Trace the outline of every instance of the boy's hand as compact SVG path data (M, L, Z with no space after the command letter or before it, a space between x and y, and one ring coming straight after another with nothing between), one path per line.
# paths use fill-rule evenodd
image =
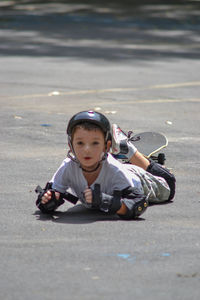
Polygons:
M84 194L86 202L91 204L92 202L92 190L90 188L86 188L84 192Z
M52 193L49 189L43 196L41 202L42 204L46 204L47 203L51 200L52 196ZM55 192L55 196L58 201L60 197L60 193L59 192Z
M65 202L63 198L63 194L62 194L51 189L52 187L52 183L49 182L45 185L47 186L43 189L38 185L35 190L36 193L39 193L38 197L36 201L36 206L44 213L50 213L54 211L61 205Z

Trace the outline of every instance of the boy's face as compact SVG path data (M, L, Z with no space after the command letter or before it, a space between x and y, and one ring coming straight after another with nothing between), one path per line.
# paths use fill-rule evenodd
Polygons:
M73 137L73 141L72 143L75 154L81 165L84 169L88 169L89 170L96 166L102 158L102 156L105 151L105 142L103 133L99 130L98 129L94 130L86 130L82 128L77 128L74 133Z

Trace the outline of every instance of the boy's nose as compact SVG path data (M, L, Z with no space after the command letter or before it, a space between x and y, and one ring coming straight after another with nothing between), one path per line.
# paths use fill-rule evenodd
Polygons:
M90 147L89 146L87 143L85 146L85 151L87 151L88 152Z

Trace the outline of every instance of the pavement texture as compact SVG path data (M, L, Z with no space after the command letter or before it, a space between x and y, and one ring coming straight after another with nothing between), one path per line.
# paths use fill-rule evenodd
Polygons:
M57 299L62 300L142 299L157 300L198 300L200 292L200 186L199 182L200 168L200 33L200 13L198 1L160 2L123 5L111 3L82 2L0 1L0 170L1 174L0 231L0 290L1 298L7 300ZM152 205L138 221L122 221L116 216L88 212L79 204L74 206L66 202L53 216L42 215L35 206L36 195L34 191L37 184L44 186L66 156L68 146L65 132L67 123L72 114L85 109L97 109L106 115L112 123L118 123L125 131L131 129L136 133L143 131L158 131L168 136L169 144L164 151L167 157L166 166L171 168L177 179L177 190L174 202L164 205Z

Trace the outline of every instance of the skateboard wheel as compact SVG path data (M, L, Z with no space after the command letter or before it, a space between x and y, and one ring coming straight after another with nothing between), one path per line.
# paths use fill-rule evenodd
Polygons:
M142 211L142 207L140 205L138 208L139 213L140 212Z
M160 153L158 156L158 163L162 165L166 164L165 163L166 157L165 159L165 154L164 153Z

